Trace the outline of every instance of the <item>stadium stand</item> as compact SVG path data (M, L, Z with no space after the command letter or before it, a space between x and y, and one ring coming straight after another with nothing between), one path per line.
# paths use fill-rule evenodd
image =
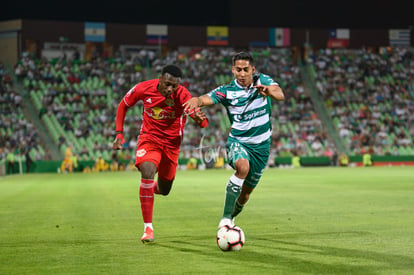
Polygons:
M272 121L274 130L272 156L287 157L294 155L311 157L316 156L331 156L340 152L337 140L333 139L328 127L331 122L335 133L343 140L347 153L358 155L372 149L376 155L394 154L413 155L414 150L412 137L414 133L413 100L413 53L399 48L379 54L362 49L356 50L336 50L326 49L310 54L305 63L310 78L320 97L315 99L310 96L312 88L305 80L300 59L293 48L253 48L257 71L270 75L279 82L286 95L286 101L273 103ZM158 75L163 65L176 62L183 68L184 74L183 84L195 95L202 95L218 85L227 83L233 79L229 66L235 49L215 47L194 49L188 48L171 50L161 57L155 57L144 62L131 57L110 59L97 57L90 60L44 59L36 60L26 56L15 66L15 75L29 95L41 121L45 124L54 142L62 154L70 143L80 160L95 160L100 156L110 161L112 153L111 146L114 134L116 107L123 96L135 83ZM210 122L210 127L201 130L189 119L182 146L181 158L189 158L197 148L224 148L229 123L223 108L219 105L206 109ZM119 153L119 160L127 160L134 155L137 134L140 129L142 106L138 103L126 117L124 151ZM323 104L329 115L329 120L321 119L315 104Z
M88 160L95 159L101 154L106 159L110 159L110 144L113 138L115 126L114 118L116 107L125 92L129 90L132 83L140 81L139 67L123 62L118 62L114 60L105 60L97 59L92 61L44 60L35 61L26 56L27 62L20 62L17 76L22 82L38 112L40 118L47 127L55 143L59 146L59 149L63 154L69 144L73 145L74 152L78 154L82 151L81 159ZM32 64L31 67L24 64ZM88 152L83 149L87 148Z
M384 49L380 53L366 49L352 50L340 50L324 49L314 53L308 61L311 67L317 88L327 107L338 132L340 136L344 141L348 150L352 154L359 155L370 150L376 155L414 155L413 137L414 129L414 84L413 77L414 53L412 49L402 48Z
M6 155L11 151L18 158L25 162L27 152L33 160L40 160L45 159L49 156L40 143L39 134L37 130L31 122L26 117L23 111L23 96L15 89L15 84L12 77L12 73L8 70L4 64L0 63L0 111L1 115L0 126L0 159L4 160Z

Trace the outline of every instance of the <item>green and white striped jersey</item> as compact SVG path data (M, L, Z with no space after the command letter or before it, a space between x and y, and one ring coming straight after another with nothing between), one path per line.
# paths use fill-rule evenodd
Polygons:
M258 84L266 85L280 85L269 76L264 74L259 74L253 78L257 81L248 87L243 87L239 85L235 79L228 84L220 86L208 93L214 104L220 103L226 108L231 126L231 130L229 137L233 138L242 143L249 144L260 144L264 142L270 142L272 132L272 128L270 119L271 111L271 98L260 95L257 89L251 87Z

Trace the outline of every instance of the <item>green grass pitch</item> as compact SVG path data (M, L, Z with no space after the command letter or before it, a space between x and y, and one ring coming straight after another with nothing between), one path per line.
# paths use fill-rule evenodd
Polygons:
M245 231L246 241L245 245L240 252L221 252L216 245L215 234L223 207L225 184L232 170L178 171L173 188L169 196L156 196L154 210L155 244L145 245L140 242L143 228L138 197L139 172L112 172L81 174L36 174L0 177L0 274L414 274L414 167L327 168L267 169L247 205L235 222Z

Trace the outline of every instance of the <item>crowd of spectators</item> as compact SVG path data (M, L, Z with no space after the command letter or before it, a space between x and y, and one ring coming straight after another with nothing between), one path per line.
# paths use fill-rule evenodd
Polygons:
M81 159L92 159L101 154L108 159L111 152L111 144L114 136L116 107L124 94L136 83L157 75L165 64L178 63L183 70L184 76L183 83L194 96L206 93L216 86L230 82L233 78L231 71L231 57L236 51L231 48L200 48L202 49L175 50L169 52L162 57L152 57L148 67L143 67L141 62L136 62L137 57L106 59L97 57L89 61L59 59L51 61L46 59L34 60L27 55L15 66L15 73L31 97L40 102L38 107L40 119L44 116L55 118L61 129L55 139L62 153L70 143ZM257 71L270 75L282 86L288 98L284 103L274 102L272 121L274 128L272 155L289 156L293 154L321 156L327 145L331 146L315 113L311 100L305 92L297 63L293 56L293 49L259 49L253 51ZM210 122L210 127L201 130L189 119L182 145L182 156L187 157L195 154L197 148L222 152L225 145L229 121L221 104L206 109ZM136 143L136 136L140 128L142 106L138 103L126 118L124 152L120 152L121 158L127 158L134 154Z
M309 56L308 64L314 67L316 86L327 107L340 135L351 154L359 155L369 151L377 155L383 155L414 154L414 146L413 142L414 130L414 55L413 49L401 48L383 48L379 49L340 50L326 49L318 51Z
M40 160L45 158L46 153L40 143L38 132L31 122L29 122L23 113L22 109L23 99L21 94L17 92L10 72L3 63L0 63L0 113L1 117L0 124L0 160L5 160L7 156L11 157L11 153L16 160L19 156L23 160L27 159ZM14 169L8 172L18 172Z
M29 96L33 99L34 103L38 102L39 118L49 117L58 122L57 130L58 134L54 138L62 153L72 144L75 152L82 155L82 159L91 159L103 151L108 155L111 148L109 144L115 133L115 114L117 105L125 93L136 83L143 80L142 67L129 60L117 59L106 59L98 58L88 61L59 59L51 61L46 59L36 60L27 55L14 67L17 78L21 80ZM127 121L126 132L128 133L134 129L133 125L140 119L136 116L128 116Z
M35 59L25 54L15 67L15 74L38 110L40 119L46 123L62 153L70 145L80 160L91 160L100 155L107 160L111 160L117 105L126 92L138 82L157 77L164 64L177 63L184 71L183 83L194 96L203 95L219 85L230 82L233 78L231 71L231 57L235 52L234 48L205 48L172 50L160 57L143 51L133 56L122 57L118 52L114 58L103 58L96 56L90 60L69 60L64 58L53 60ZM413 57L412 52L401 49L376 53L365 50L342 51L326 49L310 55L307 63L313 67L316 86L328 109L339 134L352 154L360 154L372 149L377 155L402 153L401 148L412 148L414 131L414 110ZM276 156L328 156L337 155L335 146L329 139L324 127L317 115L304 83L293 49L288 48L252 49L255 59L256 71L267 74L276 80L285 92L286 98L285 102L273 102L272 113L273 134L271 161ZM185 158L198 157L205 151L222 152L226 142L228 121L225 111L220 104L205 109L210 121L210 127L201 129L190 119L186 126L181 155ZM38 136L30 123L23 121L24 116L13 109L20 109L21 95L11 90L10 78L1 65L1 95L2 129L10 129L1 133L3 150L26 139L27 146L38 149ZM129 160L135 153L136 140L141 124L142 104L138 104L128 112L124 129L125 137L124 149L117 154L118 160ZM20 135L7 136L11 131ZM9 110L12 105L13 113ZM30 137L25 135L32 132Z

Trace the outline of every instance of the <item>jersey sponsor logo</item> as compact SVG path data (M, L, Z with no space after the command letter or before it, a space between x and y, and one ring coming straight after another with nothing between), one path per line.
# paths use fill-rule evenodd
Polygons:
M146 150L145 149L141 149L136 152L136 157L141 157L145 155L146 154Z
M240 122L242 115L238 114L233 116L235 117L233 119L235 120L233 121Z
M149 98L145 100L146 102L151 103L152 103L152 102L151 98Z
M225 98L225 94L219 91L217 91L216 94L217 97L221 100Z
M175 115L175 111L169 112L166 110L160 107L156 107L152 108L145 108L144 111L147 115L154 119L158 120L163 119L175 119L176 117Z
M234 115L234 121L238 122L251 120L264 115L265 113L266 115L266 109L262 109L260 110L256 110L253 112L245 114L240 114Z

